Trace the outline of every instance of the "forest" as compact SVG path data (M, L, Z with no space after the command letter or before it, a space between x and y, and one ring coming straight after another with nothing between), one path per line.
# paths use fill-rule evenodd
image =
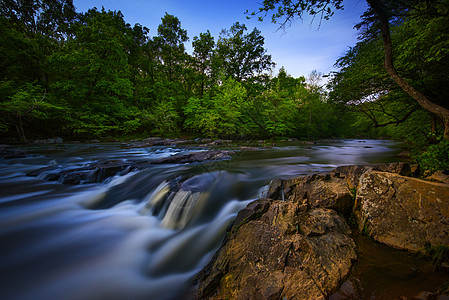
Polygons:
M178 17L165 13L158 27L150 29L157 35L150 37L150 30L141 24L129 25L121 12L94 8L84 13L77 13L71 0L3 1L0 5L0 132L5 139L24 142L33 139L60 136L69 140L98 138L108 140L153 136L172 137L205 137L235 139L268 139L291 138L305 139L362 137L395 139L422 144L435 144L444 140L445 118L420 105L390 76L384 65L384 45L372 7L360 18L358 42L337 61L338 72L324 75L316 71L305 77L293 78L283 66L275 73L275 64L264 45L264 38L257 28L249 29L238 21L215 37L208 31L190 38ZM407 5L392 4L387 6L395 67L408 82L444 110L449 110L449 26L449 1L404 1ZM298 12L285 5L274 11L272 18L286 22ZM265 1L258 12L248 13L249 18L271 11L281 1ZM319 7L307 12L321 15L324 23L333 13L328 6ZM335 3L336 11L342 1L319 1L319 3ZM194 52L187 54L186 45L190 41ZM301 12L310 9L304 6Z

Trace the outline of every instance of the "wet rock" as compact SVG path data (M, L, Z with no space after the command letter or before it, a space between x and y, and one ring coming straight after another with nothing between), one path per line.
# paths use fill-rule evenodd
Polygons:
M212 260L196 277L194 284L194 290L189 296L193 299L323 299L338 286L341 280L346 277L356 256L354 241L349 236L350 230L342 219L332 210L319 208L306 211L299 203L263 199L252 203L245 210L241 211L223 244Z
M391 173L375 171L370 171L363 175L357 190L356 202L354 210L357 218L360 230L380 242L390 246L415 252L424 251L425 245L438 246L449 246L449 184L435 183Z
M109 160L107 161L102 161L90 166L89 169L93 169L93 173L91 176L91 181L94 182L102 182L109 178L114 176L121 172L126 170L129 167L130 163L119 160Z
M176 155L152 161L107 160L95 162L76 168L65 169L61 166L52 165L28 172L26 176L39 177L49 181L59 181L66 184L98 183L103 182L112 177L118 175L124 175L132 171L142 170L150 167L154 164L174 163L179 164L198 162L202 162L212 160L219 160L230 159L233 152L229 151L220 151L206 151Z
M275 199L296 202L298 202L305 207L321 207L333 209L343 214L350 212L354 203L353 198L345 180L339 177L333 176L329 173L320 173L287 180L276 180L271 183L267 197Z
M34 143L35 145L52 144L59 144L63 143L63 139L60 137L55 137L57 138L52 138L40 140L35 140Z
M185 154L179 154L159 159L159 160L152 161L152 164L163 164L168 163L181 164L206 161L213 160L224 160L231 159L232 151L225 151L215 150L213 151L204 151Z
M319 173L286 180L278 179L271 182L267 197L270 198L280 200L299 202L307 207L320 207L329 208L346 215L352 210L354 203L355 190L359 184L359 180L364 173L374 170L378 170L406 175L411 173L410 165L406 163L392 163L388 164L368 165L339 166L330 173Z
M449 184L449 171L445 170L447 171L440 171L436 172L430 176L426 177L426 180L438 182Z
M409 163L401 162L394 162L396 163L381 164L377 164L373 166L373 170L392 173L398 174L404 176L412 176L412 174L411 167Z
M36 177L44 173L45 173L57 170L58 168L58 166L52 165L53 166L44 167L31 171L26 174L26 176Z
M246 151L259 151L260 149L256 147L244 146L243 146L239 148L241 149L239 150Z
M411 159L411 152L407 150L405 151L403 151L397 155L398 157L407 159Z
M351 166L342 166L338 167L332 171L332 176L339 178L344 179L345 183L347 184L348 188L353 189L357 187L359 182L359 178L360 178L362 174L373 169L373 167L368 165L353 165Z
M14 159L23 158L27 157L27 153L25 151L11 148L7 145L0 145L0 158L9 159Z
M145 139L141 141L133 141L129 143L125 143L124 146L127 148L141 148L145 147L162 146L174 146L180 144L184 144L188 142L187 140L183 139L165 139L157 137L151 137Z

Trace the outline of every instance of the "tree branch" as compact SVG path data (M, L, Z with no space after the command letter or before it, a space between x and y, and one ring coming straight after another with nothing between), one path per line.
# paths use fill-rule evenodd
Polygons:
M449 140L449 110L432 102L424 95L413 87L401 76L399 74L395 68L393 60L393 50L389 24L389 18L384 3L380 0L366 0L370 7L374 10L378 17L382 37L384 44L385 60L384 65L387 72L394 81L424 109L429 111L440 117L444 122L445 127L444 134L444 139Z

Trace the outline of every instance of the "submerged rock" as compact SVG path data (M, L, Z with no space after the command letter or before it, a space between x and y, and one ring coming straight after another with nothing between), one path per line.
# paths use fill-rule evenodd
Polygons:
M320 208L307 210L297 202L288 202L263 199L252 203L238 214L236 220L222 246L208 265L196 276L194 292L189 297L193 299L323 299L338 286L341 280L346 277L356 256L354 241L349 236L350 230L341 217L332 210Z

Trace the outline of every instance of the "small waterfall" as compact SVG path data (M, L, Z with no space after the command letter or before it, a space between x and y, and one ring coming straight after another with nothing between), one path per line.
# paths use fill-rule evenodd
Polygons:
M200 174L191 178L183 182L181 182L179 177L170 181L164 180L153 192L148 195L144 201L145 205L140 210L140 214L150 214L157 216L161 219L160 225L168 229L173 229L177 230L185 228L194 217L201 212L203 206L210 194L205 190L204 186L210 186L211 181Z
M145 215L150 213L154 215L158 213L162 208L165 203L165 201L170 190L170 183L164 180L161 184L158 185L154 191L147 196L144 200L145 205L142 209L141 207L140 213Z
M207 197L206 193L199 192L195 192L179 190L174 196L163 219L162 220L161 225L166 228L173 229L180 229L184 228L193 217L200 209L200 207L203 202Z

